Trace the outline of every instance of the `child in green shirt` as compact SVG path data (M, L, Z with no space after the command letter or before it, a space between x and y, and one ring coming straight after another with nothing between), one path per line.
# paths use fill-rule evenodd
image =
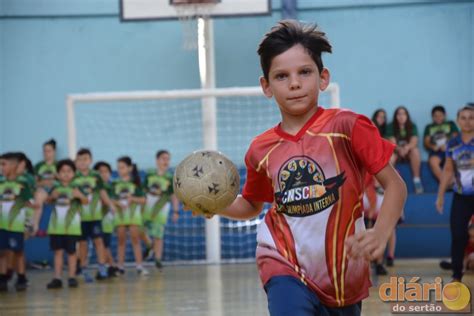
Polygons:
M178 218L179 203L173 191L173 174L169 171L170 155L168 151L164 150L159 150L156 155L156 170L152 170L147 173L144 184L144 188L146 193L146 202L144 215L145 225L147 232L153 239L153 245L155 257L155 264L158 269L162 268L163 239L165 228L167 222L170 209L170 201L172 205L173 222L176 222Z
M104 243L106 262L109 277L114 276L118 273L118 268L115 262L110 248L112 235L114 231L115 226L114 219L115 214L110 208L104 205L102 208L103 212L102 229L103 232L102 237ZM104 187L110 197L112 194L112 186L111 179L112 171L111 166L107 162L99 161L94 165L93 169L99 173L104 185Z
M119 179L113 182L112 187L112 200L116 207L115 220L115 225L117 230L118 244L118 264L120 273L124 274L125 249L126 245L127 230L129 230L131 242L135 258L137 272L142 275L146 275L150 273L142 266L142 251L140 241L140 234L143 223L141 211L141 206L145 204L146 200L141 185L140 179L136 165L132 161L130 157L125 156L117 159L117 167Z
M0 227L0 250L3 254L3 260L5 260L5 256L10 257L17 275L17 280L15 287L17 291L24 291L27 287L27 280L25 274L24 245L25 237L25 227L32 215L32 201L33 197L32 184L28 177L23 174L19 175L19 166L21 158L21 153L8 153L3 155L3 169L4 176L0 181L0 220L1 218ZM8 291L7 284L8 279L6 273L7 263L4 261L0 266L0 291Z
M54 203L54 208L51 215L48 227L48 233L50 237L50 246L52 251L54 251L54 277L52 281L46 285L48 289L55 289L63 287L61 278L62 274L64 252L66 252L68 257L68 270L69 274L68 287L77 287L78 283L75 277L77 260L76 253L76 244L78 239L81 235L81 220L80 216L81 208L81 204L87 204L88 200L84 193L80 191L79 187L73 185L73 181L76 170L73 160L66 159L58 162L57 166L59 183L54 186L47 202Z

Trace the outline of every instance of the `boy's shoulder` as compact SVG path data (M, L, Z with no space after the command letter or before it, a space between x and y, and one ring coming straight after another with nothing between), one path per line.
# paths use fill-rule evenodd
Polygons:
M316 133L320 132L325 133L329 132L334 133L344 134L350 138L351 137L352 129L357 121L357 120L361 119L366 121L371 122L367 117L361 114L355 112L349 109L343 108L331 108L327 109L323 109L318 117L309 128L310 132Z
M313 120L309 126L306 126L307 130L312 132L316 132L324 130L330 130L333 132L349 132L358 118L362 118L369 119L364 116L347 109L341 108L333 108L325 109L321 107L316 114L318 116ZM280 123L255 137L252 141L247 152L247 158L254 157L258 158L259 156L264 155L274 146L284 140L282 137L277 131L280 127Z
M150 168L151 169L147 169L145 172L145 176L148 177L152 176L157 174L157 173L156 169Z
M43 160L38 162L37 162L34 167L35 170L39 170L45 163L45 161Z
M457 136L450 139L447 144L448 149L451 148L451 149L458 146L462 144L462 140L460 135L457 135Z

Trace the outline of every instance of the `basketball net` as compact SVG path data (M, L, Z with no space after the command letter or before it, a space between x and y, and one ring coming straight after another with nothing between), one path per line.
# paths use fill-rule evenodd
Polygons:
M187 4L173 5L177 16L182 26L183 38L183 48L186 50L197 50L199 45L198 36L198 19L201 18L205 19L209 18L212 8L216 5L213 3L204 3L200 4Z

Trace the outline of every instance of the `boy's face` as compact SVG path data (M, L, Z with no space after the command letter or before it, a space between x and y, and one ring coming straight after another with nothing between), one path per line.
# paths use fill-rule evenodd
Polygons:
M156 165L159 170L166 170L169 168L170 160L170 155L166 153L162 154L161 154L159 158L156 159Z
M445 120L445 114L443 112L439 111L435 111L432 116L432 119L435 124L442 124Z
M306 51L302 45L297 44L281 54L273 58L269 72L268 80L263 77L260 78L260 82L265 95L270 98L274 97L280 108L282 115L295 116L301 116L306 114L316 106L320 90L325 90L329 84L329 71L324 68L320 74L317 66L311 57Z
M18 166L18 161L14 160L3 160L3 172L4 176L10 177L16 175Z
M80 170L80 171L84 171L88 170L92 162L92 161L91 157L87 154L83 154L85 155L81 155L77 156L76 161L76 168Z
M107 183L108 182L109 182L111 174L106 166L101 166L98 170L98 171L103 182Z
M59 171L58 172L58 177L60 181L66 183L70 183L74 177L74 171L71 167L67 165L63 165Z
M470 133L473 131L474 127L474 111L472 110L464 110L459 113L457 120L458 124L462 133Z

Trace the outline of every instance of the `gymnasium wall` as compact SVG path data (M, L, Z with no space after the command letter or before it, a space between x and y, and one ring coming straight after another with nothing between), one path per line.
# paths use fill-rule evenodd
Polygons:
M61 156L66 154L65 94L95 91L199 88L199 78L196 53L182 50L181 27L177 21L126 23L119 22L118 0L71 0L66 2L58 0L1 0L0 8L0 151L19 149L26 151L34 161L40 159L42 142L53 135L59 142ZM345 0L319 1L299 0L299 18L306 21L317 21L332 41L335 52L324 59L331 71L333 80L341 84L341 98L344 106L369 115L378 107L384 107L390 112L399 104L407 104L420 130L428 122L430 107L436 103L445 104L452 118L459 106L474 98L474 1L398 0ZM262 34L281 16L279 1L275 0L272 17L235 18L215 21L217 83L219 87L257 85L260 72L255 51Z

